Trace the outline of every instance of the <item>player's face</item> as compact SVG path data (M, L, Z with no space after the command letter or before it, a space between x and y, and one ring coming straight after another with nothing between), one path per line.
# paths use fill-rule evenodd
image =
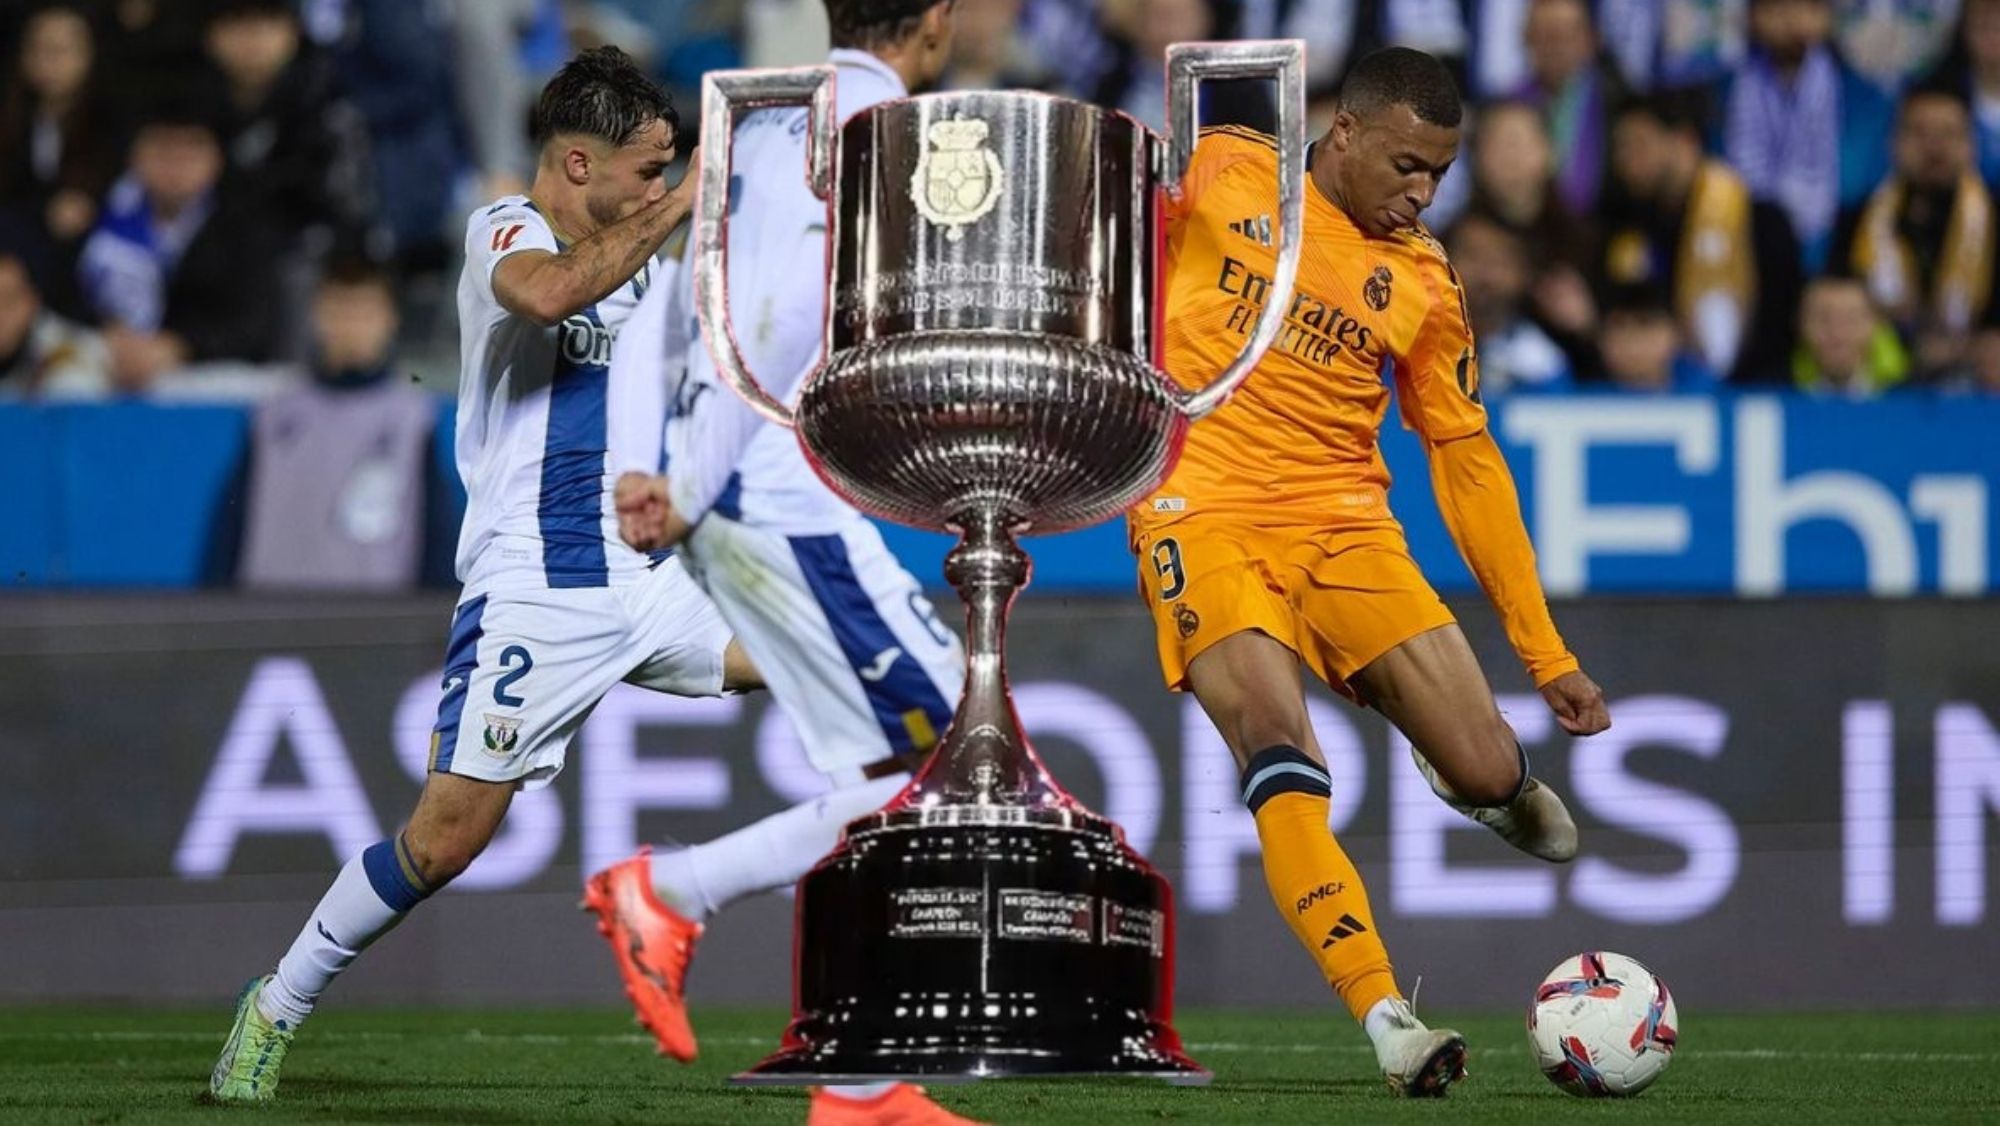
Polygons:
M587 205L592 219L601 227L621 220L662 197L668 189L664 174L675 155L675 135L663 120L653 120L631 142L615 148L600 143L593 154L587 199Z
M1342 200L1351 219L1369 236L1382 237L1414 225L1435 197L1438 185L1458 153L1460 129L1423 122L1410 106L1397 104L1361 118L1344 110L1336 115L1331 143L1342 155L1338 173Z

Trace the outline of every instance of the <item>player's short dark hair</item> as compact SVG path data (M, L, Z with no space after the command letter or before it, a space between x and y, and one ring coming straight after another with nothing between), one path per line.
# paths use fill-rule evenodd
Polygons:
M935 5L952 0L823 0L829 21L831 46L838 48L870 50L902 42L915 32L925 13Z
M1422 122L1450 128L1459 127L1463 116L1463 99L1451 72L1434 56L1406 47L1387 47L1368 53L1351 67L1341 85L1339 97L1340 108L1364 117L1396 105L1407 105Z
M580 53L563 66L544 88L532 114L531 131L537 145L562 134L593 137L615 146L627 145L655 120L664 121L672 134L679 135L679 118L669 95L637 66L635 60L615 46L603 46Z

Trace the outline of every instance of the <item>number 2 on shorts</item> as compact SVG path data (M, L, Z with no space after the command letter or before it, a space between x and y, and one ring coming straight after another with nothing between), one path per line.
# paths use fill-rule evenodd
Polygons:
M1159 540L1151 552L1152 561L1160 578L1160 597L1162 601L1173 601L1185 591L1186 579L1179 543L1173 537Z
M534 663L531 655L525 647L518 645L510 645L499 656L499 665L510 670L494 684L493 694L496 704L509 707L519 707L525 702L524 698L511 694L508 690L532 670Z

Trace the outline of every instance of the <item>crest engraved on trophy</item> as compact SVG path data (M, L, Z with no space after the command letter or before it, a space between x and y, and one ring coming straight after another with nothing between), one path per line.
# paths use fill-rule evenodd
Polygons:
M967 605L967 684L953 720L917 778L883 810L850 823L841 845L799 883L793 1020L778 1051L738 1081L800 1083L916 1077L1117 1074L1206 1082L1171 1026L1174 937L1171 888L1111 823L1081 805L1053 779L1025 737L1008 694L1003 651L1006 612L1031 571L1017 535L1078 527L1114 516L1154 489L1171 469L1189 424L1225 402L1279 335L1297 272L1305 206L1303 45L1291 41L1180 45L1168 49L1169 136L1161 139L1127 116L1065 98L1007 92L924 95L873 105L836 130L831 67L705 76L702 136L721 139L701 170L693 267L699 318L721 377L767 419L796 428L807 456L833 490L871 515L961 535L944 571ZM1207 385L1187 390L1157 369L1161 217L1193 157L1199 82L1243 78L1276 79L1278 264L1239 356ZM769 393L747 369L730 332L727 295L728 141L737 114L763 107L809 106L807 181L828 206L829 291L824 359L801 379L796 408Z
M964 238L964 227L989 214L1004 189L1004 171L997 155L985 144L990 127L980 119L949 119L932 123L925 133L929 145L919 160L910 182L911 198L924 218L946 229L946 237L954 242Z

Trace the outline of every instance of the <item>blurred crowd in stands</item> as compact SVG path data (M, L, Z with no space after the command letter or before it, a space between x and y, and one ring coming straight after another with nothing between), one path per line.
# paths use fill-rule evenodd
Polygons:
M1428 218L1463 276L1489 393L1593 388L1650 392L1755 386L1859 398L1911 388L2000 394L2000 214L2000 0L957 0L959 32L949 87L1032 87L1085 97L1161 125L1164 46L1183 39L1294 36L1307 40L1315 130L1325 127L1344 64L1377 44L1408 43L1447 59L1471 103L1464 152ZM689 106L702 72L713 67L815 61L826 43L820 0L0 0L0 398L335 396L392 379L446 391L456 379L450 295L465 212L531 177L525 113L538 86L574 49L611 41L638 56Z

